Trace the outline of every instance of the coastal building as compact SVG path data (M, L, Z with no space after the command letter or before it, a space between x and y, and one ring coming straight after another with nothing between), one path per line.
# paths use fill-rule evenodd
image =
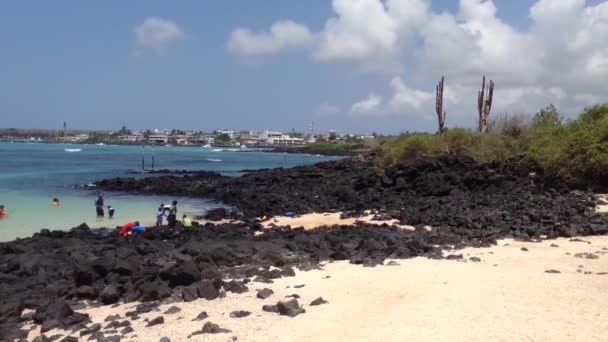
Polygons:
M60 141L65 142L80 142L85 140L89 138L89 135L87 134L79 134L81 135L69 136L65 136L60 138Z
M129 142L133 143L135 142L139 142L143 141L143 136L139 134L133 134L129 135L122 135L117 137L117 140L121 142Z
M149 136L148 141L154 143L163 144L167 144L169 140L169 136L167 134L163 134L155 133Z
M235 138L235 134L233 130L218 130L217 133L219 135L225 134L229 136L231 140Z

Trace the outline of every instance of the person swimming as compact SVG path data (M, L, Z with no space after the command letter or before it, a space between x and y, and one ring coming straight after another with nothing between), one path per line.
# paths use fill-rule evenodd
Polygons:
M115 209L110 205L107 206L108 211L108 215L110 219L112 219L114 215L115 211Z
M7 213L5 209L4 205L0 205L0 217L2 217L6 215L7 215Z
M51 205L54 206L60 206L60 202L58 198L53 198Z
M188 215L184 214L183 217L182 223L183 227L192 227L192 220Z

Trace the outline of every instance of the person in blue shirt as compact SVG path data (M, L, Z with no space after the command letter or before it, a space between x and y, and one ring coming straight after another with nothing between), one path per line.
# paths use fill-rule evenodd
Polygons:
M95 202L97 216L98 218L103 217L104 217L104 204L103 193L99 193L97 200Z
M110 219L112 219L114 215L115 209L110 205L107 206L108 211L108 215Z

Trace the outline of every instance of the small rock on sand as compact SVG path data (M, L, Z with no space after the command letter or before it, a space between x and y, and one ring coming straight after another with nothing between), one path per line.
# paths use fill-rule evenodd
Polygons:
M162 324L164 324L164 318L163 316L159 316L149 321L146 326L148 327L157 325Z
M241 318L249 316L252 313L248 311L238 310L230 313L230 317L233 318Z
M560 271L553 269L549 269L551 270L545 270L545 273L552 273L556 274L557 273L561 273Z
M526 247L522 247L521 250L522 251L528 252L529 251Z
M279 310L277 305L263 305L262 310L266 312L270 312L279 313Z
M221 328L219 325L209 322L207 322L200 331L193 332L189 337L189 338L195 335L204 334L212 334L223 333L227 333L231 332L230 330Z
M160 342L171 342L171 341L168 337L164 336L166 337L162 337L159 341Z
M268 288L264 288L262 289L257 291L257 298L264 299L268 298L269 297L273 294L274 294L274 291Z
M106 317L104 321L107 322L114 321L121 318L121 316L119 315L110 315Z
M179 307L175 306L171 306L171 307L167 309L164 313L165 314L174 314L182 311Z
M390 261L385 265L388 266L399 266L400 264L398 262L394 261Z
M199 313L196 318L191 321L198 321L203 320L209 317L209 316L206 311L202 311L204 312Z
M300 307L298 302L295 298L286 302L278 302L277 305L279 312L280 315L284 315L290 317L294 317L300 314L305 313L304 309Z
M302 288L306 285L304 284L300 284L302 285L295 285L294 288Z
M316 298L318 299L313 300L310 304L312 306L316 306L329 303L329 302L325 300L321 297Z

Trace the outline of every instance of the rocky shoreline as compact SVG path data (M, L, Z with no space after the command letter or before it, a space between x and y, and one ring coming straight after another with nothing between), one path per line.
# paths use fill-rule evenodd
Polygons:
M227 177L208 172L156 176L142 179L111 179L98 182L97 186L102 189L142 193L213 198L240 209L242 223L208 224L192 230L172 231L164 227L152 230L145 238L132 237L120 238L110 229L92 230L83 225L69 232L44 230L32 237L0 244L0 340L25 338L27 332L20 329L21 325L32 320L45 331L56 327L78 329L86 327L87 317L72 311L83 300L104 304L138 301L149 302L191 301L198 298L215 299L227 292L241 293L249 290L248 284L270 282L274 279L294 275L293 268L310 269L322 261L348 260L352 263L373 267L388 258L407 258L417 256L442 258L442 250L495 244L497 239L511 237L531 241L549 238L608 234L608 217L594 212L597 202L593 194L564 188L543 186L542 174L531 180L528 171L512 163L481 164L465 158L448 157L381 169L363 156L296 168L255 171L239 177ZM348 216L357 216L370 209L374 211L378 219L393 219L416 228L412 231L387 226L379 227L368 225L324 227L310 230L281 227L264 230L254 219L262 215L283 215L287 210L300 214L315 212L343 211ZM213 219L235 217L234 213L212 212ZM33 314L23 316L23 309L35 310Z

